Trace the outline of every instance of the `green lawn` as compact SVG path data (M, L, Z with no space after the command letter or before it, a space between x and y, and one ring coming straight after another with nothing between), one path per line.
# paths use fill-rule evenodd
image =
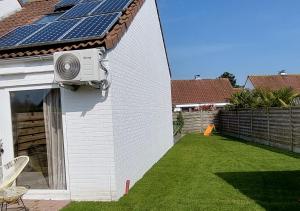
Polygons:
M122 198L118 202L106 203L83 202L77 203L71 203L65 210L142 210L206 210L210 211L217 210L228 210L228 211L239 210L300 210L300 156L257 145L217 136L207 138L196 134L191 134L186 136L177 144L133 187L128 195Z

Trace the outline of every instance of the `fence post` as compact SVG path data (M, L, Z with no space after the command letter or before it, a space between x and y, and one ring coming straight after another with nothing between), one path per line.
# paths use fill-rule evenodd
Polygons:
M250 124L251 130L251 136L253 139L253 110L251 107L251 126Z
M239 110L237 109L238 125L238 136L240 139L240 121Z
M270 147L271 144L270 129L270 108L267 108L267 136L269 144Z
M230 112L228 112L227 119L227 132L231 131L230 130L229 128L230 124Z
M293 135L293 131L292 116L293 112L292 111L292 107L290 107L290 126L291 140L291 150L293 153L294 149Z
M203 122L204 120L203 115L203 111L201 108L200 113L200 119L201 123L200 125L201 131L201 133L205 130L203 124L204 126Z

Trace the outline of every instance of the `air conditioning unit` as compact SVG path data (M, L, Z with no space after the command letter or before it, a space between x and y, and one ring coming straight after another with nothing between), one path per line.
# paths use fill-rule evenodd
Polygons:
M102 52L98 49L88 49L84 50L67 51L54 53L54 64L55 72L54 70L55 81L60 84L75 85L83 85L88 84L91 82L95 83L100 82L106 79L105 71L101 65L102 57Z

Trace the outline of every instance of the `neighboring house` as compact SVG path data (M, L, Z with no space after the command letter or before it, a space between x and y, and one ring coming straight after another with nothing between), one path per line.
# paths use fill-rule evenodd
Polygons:
M234 89L228 79L198 79L194 80L172 80L172 104L175 111L191 111L198 110L199 107L212 106L216 108L222 108L228 104L229 104L229 99L233 93L237 92L239 89Z
M21 10L0 21L0 49L0 138L3 143L4 152L1 157L3 164L19 155L29 155L30 163L17 180L16 185L31 187L25 198L31 199L106 200L118 200L124 193L127 186L131 187L173 146L173 139L170 73L156 4L156 0L63 0L58 4L58 0L35 0L24 4ZM77 50L84 53L83 49L97 49L102 72L107 78L100 83L92 81L83 86L77 86L66 84L59 84L54 80L58 67L54 65L54 56L57 52ZM60 67L67 76L73 77L72 72L78 68L76 60L72 60ZM76 36L76 39L64 39L70 36ZM83 55L83 59L92 59L87 55ZM101 21L86 21L94 18ZM101 35L96 34L106 27ZM62 7L64 2L72 3ZM86 68L90 68L81 63ZM98 61L94 64L99 65Z
M245 88L250 89L259 88L273 90L278 90L282 88L289 87L293 88L296 92L300 93L300 75L291 75L287 74L284 72L281 73L277 75L252 76L248 76L245 84Z

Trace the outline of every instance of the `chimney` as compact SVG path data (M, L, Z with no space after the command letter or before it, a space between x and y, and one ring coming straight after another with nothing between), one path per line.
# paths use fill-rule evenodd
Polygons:
M278 72L278 75L284 76L288 75L287 74L286 70L282 70Z
M195 75L194 78L196 80L201 80L201 76L199 75Z

